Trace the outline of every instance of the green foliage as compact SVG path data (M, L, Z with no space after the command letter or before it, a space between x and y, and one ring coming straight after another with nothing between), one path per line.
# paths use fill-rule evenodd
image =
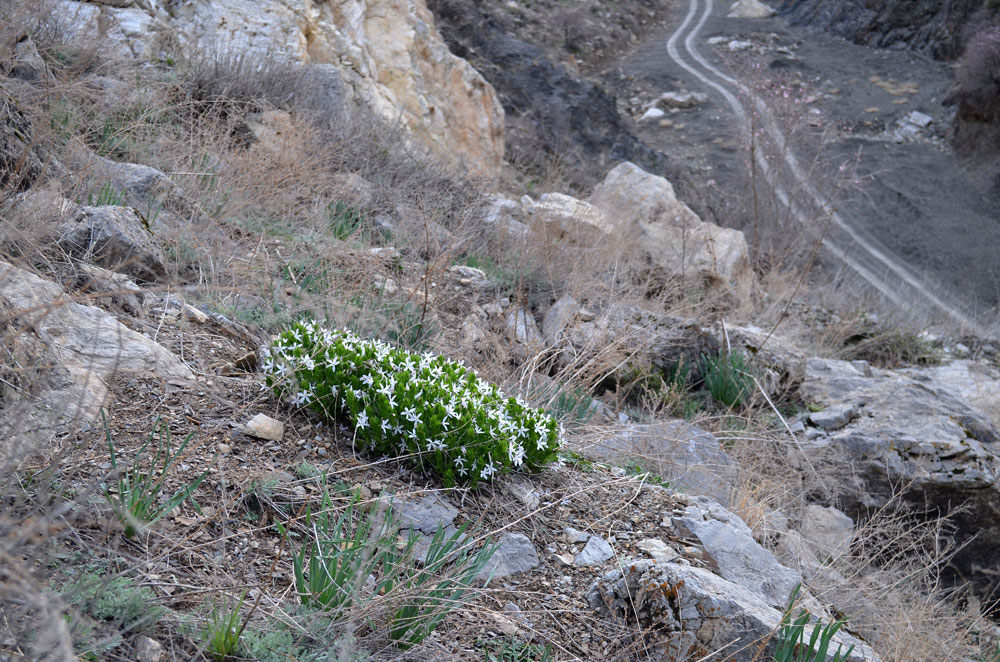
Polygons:
M333 516L333 505L329 491L324 484L320 510L314 515L308 510L305 519L306 527L313 533L313 539L307 542L293 558L293 571L296 589L304 605L330 612L335 617L340 617L360 598L362 585L377 569L382 562L391 563L395 553L395 536L388 522L378 524L370 514L366 516L357 506L359 497L355 497L337 518ZM283 534L286 530L278 524Z
M511 637L506 637L501 639L489 642L486 646L484 657L484 662L550 662L554 659L551 645L542 646L521 641Z
M87 194L86 206L123 206L125 199L124 192L120 190L110 181L106 181L96 191L92 191Z
M374 227L367 214L341 201L328 204L327 211L329 229L338 240L345 241L362 233L370 230ZM384 233L380 233L378 238L385 240L389 237Z
M753 392L754 384L752 376L745 363L744 355L740 352L731 352L727 354L719 352L716 356L702 355L701 365L704 384L714 400L730 408L742 406Z
M440 527L432 538L422 564L413 557L417 536L412 530L403 546L397 544L398 529L392 520L391 512L383 515L376 509L361 509L358 504L360 497L356 494L339 515L334 518L329 490L324 486L320 509L315 515L308 511L304 521L312 536L293 557L293 572L297 592L304 605L329 612L335 620L346 616L349 610L372 596L386 596L399 602L390 610L389 637L398 647L407 648L425 639L451 611L462 606L464 597L497 548L487 542L475 552L466 542L468 525L463 525L449 535ZM374 586L363 590L369 577L375 578ZM278 524L283 536L287 529Z
M777 637L777 645L774 655L774 662L827 662L831 640L846 622L842 620L837 620L824 626L821 620L810 626L810 614L804 608L793 621L793 608L801 587L797 585L792 594L787 607L783 614ZM831 662L843 662L849 658L854 648L853 644L842 655L842 645L838 645L837 650ZM812 627L811 635L807 644L805 637L806 627Z
M402 603L391 615L389 637L401 648L408 648L424 640L450 612L464 605L464 599L476 578L484 569L497 548L487 542L475 552L465 541L468 522L449 535L440 525L432 538L421 567L417 570L409 556L409 547L396 563L399 575L395 582L395 589L403 593ZM387 590L394 588L384 580L381 585Z
M62 591L63 598L80 613L98 620L110 623L125 632L136 631L151 631L159 620L168 612L165 608L156 604L156 597L152 590L147 587L137 586L133 580L126 576L103 577L87 572Z
M240 639L242 632L240 621L240 612L244 603L246 592L244 591L239 600L234 604L225 609L220 609L218 604L214 605L204 633L206 651L215 662L225 662L235 656L240 648Z
M556 421L540 410L531 408L519 398L507 398L496 386L484 380L462 364L427 352L417 355L376 340L365 340L348 331L333 332L315 323L298 323L284 331L264 353L262 364L267 383L279 395L328 419L347 418L355 427L355 444L377 456L406 457L424 472L436 474L447 487L460 482L474 487L477 483L520 468L539 472L545 464L556 460L561 438Z
M169 425L157 417L149 437L136 453L136 458L129 469L121 468L106 416L102 410L106 437L108 442L113 475L116 480L116 489L113 494L109 486L105 491L105 497L115 515L124 524L126 537L133 538L142 530L171 512L184 501L188 499L199 513L200 509L192 495L207 475L207 470L192 482L182 487L164 502L160 501L160 493L171 467L181 455L192 437L193 432L185 438L175 452L171 453ZM148 459L148 468L143 468L143 460L155 439L155 449Z

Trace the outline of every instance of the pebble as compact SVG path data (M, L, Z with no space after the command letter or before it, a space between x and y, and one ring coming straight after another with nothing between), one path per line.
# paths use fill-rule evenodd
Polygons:
M232 450L230 445L225 443L219 442L216 447L217 451L222 454L229 454Z
M284 433L284 423L263 414L257 414L244 426L244 433L249 436L271 441L281 441Z

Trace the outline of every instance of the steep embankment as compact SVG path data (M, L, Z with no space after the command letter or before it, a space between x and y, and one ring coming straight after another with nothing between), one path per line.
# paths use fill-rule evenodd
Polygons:
M971 28L977 29L987 23L996 23L998 19L996 10L984 9L983 0L919 0L903 2L896 0L785 0L778 8L779 13L787 17L792 24L813 27L867 46L887 48L911 48L940 59L952 59L961 55L967 30Z
M506 113L507 127L507 148L513 159L545 171L554 163L561 163L568 167L567 179L578 186L589 187L598 182L610 167L623 160L634 162L653 172L667 174L668 164L663 154L649 148L634 136L627 120L618 115L615 97L546 54L540 47L522 40L507 30L488 3L438 0L430 3L443 37L455 54L468 60L496 90Z

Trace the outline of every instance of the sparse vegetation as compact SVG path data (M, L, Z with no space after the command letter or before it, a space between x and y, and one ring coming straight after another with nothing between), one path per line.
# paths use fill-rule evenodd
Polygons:
M160 495L171 469L182 455L194 433L190 433L181 443L175 451L171 450L169 425L157 418L147 441L137 450L135 458L130 467L120 467L110 428L105 416L104 427L110 454L113 483L106 488L105 497L115 515L123 525L126 537L134 538L146 528L170 513L185 501L190 501L195 510L201 510L192 496L208 473L203 473L188 484L184 485L163 502ZM148 466L142 466L148 456Z
M154 370L107 379L113 418L61 428L57 443L31 415L16 417L16 440L33 453L0 458L0 645L22 658L132 659L139 632L164 643L164 659L348 662L407 648L414 658L521 662L645 653L630 647L646 635L631 626L621 636L580 608L583 569L542 564L543 581L492 581L480 591L497 532L532 534L566 526L653 531L677 504L660 473L655 455L623 468L596 463L579 447L615 431L606 414L627 411L643 423L682 414L736 432L723 441L742 459L741 513L757 533L767 512L799 508L808 494L823 493L789 464L787 442L755 407L749 362L736 352L655 369L637 358L639 340L627 329L581 358L520 346L502 327L512 308L537 317L567 292L596 320L619 304L698 317L704 309L671 285L645 283L626 239L588 245L531 227L531 241L484 226L482 184L427 157L398 129L359 111L333 114L322 69L228 51L188 59L170 51L135 68L68 41L65 26L29 1L0 5L0 149L11 134L15 151L0 150L0 256L66 287L57 305L97 305L188 364L196 380L158 380ZM56 247L51 234L74 204L130 205L143 217L164 253L169 274L137 293L108 281L107 292L74 290L80 266ZM909 559L921 545L887 559L888 541L869 531L856 546L859 570L844 577L868 590L864 602L919 608L915 631L938 624L944 659L966 646L964 624L933 582L919 580ZM34 397L60 374L33 354L32 311L2 308L0 312L0 406ZM396 498L431 499L462 508L454 523L430 535L402 534L389 506ZM924 361L920 335L875 340L874 335L848 343L844 353L882 363ZM157 168L165 178L143 195L96 170L94 156ZM588 57L597 47L594 15L572 14L550 37ZM851 616L851 624L894 633L885 661L903 662L914 634L894 611L881 622ZM49 74L30 81L11 75L14 45L35 44ZM247 416L260 410L287 423L282 440L261 440L242 433ZM537 410L510 396L526 374L551 380L555 391L531 398ZM456 264L482 269L492 286L461 283L447 270ZM560 177L539 171L524 185L541 194ZM493 621L511 603L525 610L522 617ZM803 641L789 610L784 638ZM509 482L493 480L520 468L535 474ZM252 353L279 331L271 356ZM281 143L260 129L281 121ZM264 390L251 362L259 360L271 391ZM558 423L563 422L573 446L560 445ZM551 541L561 554L578 551L560 539ZM125 295L137 298L133 313L119 305ZM528 492L515 497L509 486L524 481ZM614 551L634 552L623 535ZM288 409L274 390L301 406Z

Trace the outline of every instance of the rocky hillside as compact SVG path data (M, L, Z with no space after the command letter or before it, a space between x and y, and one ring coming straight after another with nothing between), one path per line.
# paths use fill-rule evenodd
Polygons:
M899 2L892 0L863 1L859 0L783 0L778 6L778 11L788 17L792 23L806 25L838 35L861 44L883 48L911 48L940 59L955 59L961 55L970 32L997 22L996 4L979 0L921 0L914 2Z
M506 174L504 95L532 101L511 76L499 94L465 59L449 51L423 1L106 2L29 0L0 5L0 486L0 659L103 660L784 660L779 651L817 630L853 661L995 660L999 650L991 620L1000 501L1000 368L996 343L983 339L946 340L880 325L870 316L821 309L799 288L767 289L741 232L706 222L678 198L670 181L604 145L594 187L517 195ZM528 63L529 47L492 34L512 49L511 72L554 74L553 63ZM453 22L455 44L487 49Z

